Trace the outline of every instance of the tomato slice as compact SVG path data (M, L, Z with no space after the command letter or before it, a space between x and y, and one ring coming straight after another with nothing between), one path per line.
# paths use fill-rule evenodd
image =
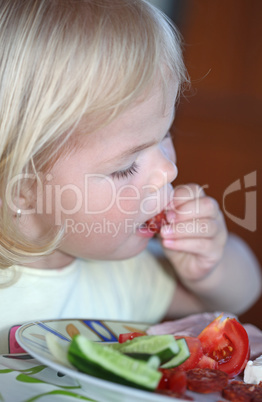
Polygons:
M171 374L169 380L169 390L170 390L179 394L184 394L186 390L187 386L187 379L185 371L171 371Z
M202 344L204 354L212 358L217 361L219 370L223 371L228 374L230 378L232 378L241 373L245 367L250 355L249 339L246 331L242 325L234 318L230 318L222 319L223 315L220 315L203 330L198 337Z
M123 343L129 340L131 340L135 338L136 337L145 336L145 333L135 332L131 332L129 333L123 333L119 335L118 341L119 343Z
M176 339L183 338L186 340L190 353L190 355L187 360L183 363L176 367L176 369L186 371L195 367L199 362L203 356L203 352L202 345L200 341L197 337L193 337L187 336L179 337L175 336Z
M196 368L205 368L214 369L218 369L218 362L212 358L208 356L204 355L203 356L200 360L196 366Z
M162 376L158 385L157 390L164 390L168 389L169 385L169 381L171 374L171 369L163 369L159 368L159 370L162 374Z
M176 369L161 369L161 368L158 370L162 372L162 377L157 388L157 390L167 390L171 391L175 393L182 394L186 391L187 383L187 379L185 371L179 371L175 368Z

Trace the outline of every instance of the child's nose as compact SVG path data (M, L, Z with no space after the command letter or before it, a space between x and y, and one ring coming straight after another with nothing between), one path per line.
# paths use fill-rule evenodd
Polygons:
M160 158L156 160L156 163L151 173L151 182L152 186L151 187L152 191L150 192L154 192L154 187L156 191L168 184L174 181L177 176L178 172L177 166L176 166L175 162L166 157L165 155L161 154Z

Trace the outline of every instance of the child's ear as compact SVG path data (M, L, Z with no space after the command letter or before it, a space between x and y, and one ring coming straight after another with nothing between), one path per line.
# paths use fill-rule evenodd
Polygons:
M21 218L21 217L26 215L27 216L31 215L35 213L36 197L37 199L35 188L34 186L29 187L28 185L24 185L19 189L19 193L17 196L7 199L7 201L8 205L11 210L14 217L18 217Z
M41 211L39 211L39 207L37 204L37 196L39 196L35 190L34 186L30 187L31 188L25 187L21 188L20 194L13 199L13 204L11 209L13 218L18 226L21 233L25 235L27 239L35 241L35 240L40 239L45 235L45 228L44 221L42 218Z

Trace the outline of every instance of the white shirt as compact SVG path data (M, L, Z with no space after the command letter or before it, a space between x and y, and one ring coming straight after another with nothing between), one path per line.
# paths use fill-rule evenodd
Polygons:
M6 270L0 271L0 354L8 353L8 337L9 329L13 326L36 320L67 318L75 318L106 319L139 321L149 323L155 323L163 318L171 302L173 296L175 285L174 279L165 272L157 261L147 250L139 255L125 261L98 261L77 259L70 265L62 269L38 269L16 266ZM15 271L18 278L15 283L8 286L4 283L9 281Z

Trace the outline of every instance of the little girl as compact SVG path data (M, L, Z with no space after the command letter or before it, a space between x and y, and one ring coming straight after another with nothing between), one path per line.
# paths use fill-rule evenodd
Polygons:
M69 317L94 318L156 322L166 317L176 317L191 313L218 309L238 313L247 310L259 296L261 289L260 270L252 253L240 239L227 234L223 216L216 202L207 196L199 186L191 184L174 189L171 185L177 174L175 153L169 133L178 97L188 80L181 53L179 34L163 14L144 0L2 0L0 7L0 36L1 50L0 73L0 177L1 219L0 264L1 268L0 311L0 353L8 353L9 329L27 321ZM154 234L144 223L163 209L167 209L167 223L161 230L158 240L151 240Z

